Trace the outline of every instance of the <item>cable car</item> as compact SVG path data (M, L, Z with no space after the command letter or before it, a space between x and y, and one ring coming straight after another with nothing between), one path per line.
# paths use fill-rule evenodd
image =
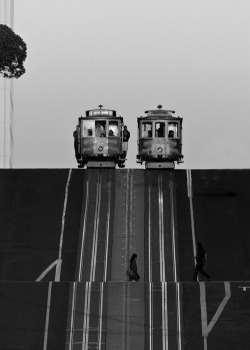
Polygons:
M157 109L145 111L146 116L137 118L138 126L138 148L137 163L143 164L145 161L145 168L174 168L176 163L183 163L182 146L182 118L172 116L176 111L162 109L160 104Z
M126 154L123 150L123 118L120 116L118 117L115 110L105 109L101 108L104 107L100 104L98 109L87 110L84 117L81 116L78 120L78 124L73 134L75 140L74 144L75 148L75 154L79 169L85 167L89 168L98 167L113 168L117 165L123 169L125 166Z

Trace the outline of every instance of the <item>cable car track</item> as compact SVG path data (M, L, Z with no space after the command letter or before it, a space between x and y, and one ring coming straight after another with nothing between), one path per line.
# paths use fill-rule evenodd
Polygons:
M96 202L95 209L94 224L93 239L92 248L91 263L90 278L90 282L94 282L95 280L96 265L97 253L98 236L99 226L100 215L101 197L102 174L102 173L103 172L99 171L98 176L98 178L96 186Z
M77 282L73 284L72 295L72 301L69 332L69 350L73 350L77 343L76 341L79 337L79 332L82 332L82 349L88 349L90 340L90 330L92 342L94 337L97 349L101 349L102 340L103 324L104 289L103 282L107 281L108 267L109 247L110 233L111 205L112 183L112 168L107 171L101 169L95 170L89 170L88 172L85 191L83 220L81 240L79 245L80 249L78 264L79 266L77 275L79 282L83 281L83 275L84 259L90 260L89 279L85 284L84 295L84 301L79 294ZM75 329L75 318L76 306L78 303L82 304L83 310L82 329ZM92 182L95 182L95 201L90 204L90 188L93 189ZM98 267L98 275L103 277L102 282L96 284L96 277ZM101 231L101 216L105 222L105 230ZM90 241L90 233L89 228L93 226L92 240ZM105 245L99 244L101 237L105 240ZM102 263L97 266L98 256ZM92 220L89 215L91 209L93 213ZM103 182L106 175L108 176L107 182ZM95 312L91 311L94 307ZM88 258L89 252L91 256Z

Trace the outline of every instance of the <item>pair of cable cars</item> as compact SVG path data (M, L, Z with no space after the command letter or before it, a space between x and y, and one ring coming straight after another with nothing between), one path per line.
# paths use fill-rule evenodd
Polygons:
M127 143L126 138L124 138L124 132L123 118L116 115L116 111L102 108L101 104L98 109L89 110L85 112L85 117L80 117L75 133L74 131L76 157L79 168L85 167L90 168L97 167L114 168L117 166L124 169L126 159ZM172 116L175 112L171 110L164 110L160 104L157 109L145 111L146 116L137 118L138 128L138 135L137 140L138 146L137 163L143 164L145 162L145 168L174 168L176 163L181 163L183 158L182 152L182 118Z

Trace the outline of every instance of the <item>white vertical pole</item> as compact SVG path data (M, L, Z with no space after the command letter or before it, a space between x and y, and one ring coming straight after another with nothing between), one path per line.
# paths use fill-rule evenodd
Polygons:
M0 168L12 168L12 160L13 138L13 79L8 79L1 76L0 79L0 143ZM0 24L4 24L8 26L13 29L14 23L14 0L0 0Z

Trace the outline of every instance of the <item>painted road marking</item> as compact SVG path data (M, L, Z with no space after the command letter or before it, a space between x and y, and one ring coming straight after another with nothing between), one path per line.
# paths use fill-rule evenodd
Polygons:
M248 290L246 289L250 289L250 286L238 286L238 288L242 288L244 292Z
M150 350L154 349L153 348L153 324L154 326L153 319L153 310L152 293L152 284L150 281L149 288L150 297L149 300L150 304L149 307L150 311L149 320L150 323L149 328L149 333L150 331L149 335L150 339L149 340L150 346Z
M85 295L84 313L83 330L83 337L82 348L83 350L87 350L88 348L89 327L90 309L91 290L91 284L90 282L86 282Z
M94 282L95 280L96 265L97 253L98 236L99 224L100 215L101 197L101 196L102 174L100 170L98 177L97 185L96 204L95 210L94 227L93 237L92 252L91 265L90 278L90 282Z
M37 281L41 281L51 269L55 266L56 266L55 277L55 281L60 281L61 270L62 260L62 249L64 232L65 222L65 217L67 205L68 195L68 190L72 172L72 169L70 169L69 172L65 189L65 194L63 211L62 218L61 230L59 247L58 258L58 259L54 261L51 265L48 266L36 280Z
M175 239L175 227L174 206L174 199L173 182L171 179L169 184L170 190L170 199L171 217L171 221L172 241L172 251L174 266L174 282L176 282L176 294L177 314L177 337L178 349L180 350L182 349L181 330L181 325L180 304L180 291L177 274L176 252Z
M125 234L124 257L125 271L127 271L128 266L127 266L129 258L128 245L128 223L129 219L128 216L129 200L128 196L129 190L129 169L126 173L126 184L123 185L126 186L124 192L125 190L125 218L124 222L125 228Z
M99 312L99 316L98 333L98 350L101 350L102 342L102 327L103 309L103 282L101 282L100 285L100 295Z
M58 260L56 260L50 265L49 265L47 269L43 271L41 275L35 280L37 281L41 281L47 274L52 268L58 264Z
M72 169L70 169L69 172L65 190L65 195L63 211L62 218L61 232L60 239L59 249L57 263L56 268L55 281L60 281L61 270L62 260L62 250L64 234L65 221L65 217L67 205L68 195L68 190L72 172Z
M163 350L168 350L168 319L167 300L167 283L163 282L165 283L162 283L162 330L163 346Z
M50 307L51 300L52 282L49 282L48 291L47 303L46 314L45 331L44 335L44 339L43 350L46 350L47 348L48 333L49 325Z
M149 263L149 281L151 284L152 280L152 266L151 249L151 186L149 183L148 190L148 245ZM151 292L151 287L150 290Z
M182 349L182 345L181 330L181 323L180 306L180 287L179 282L176 283L177 291L177 329L178 349L180 350Z
M177 282L177 272L176 255L175 236L175 229L174 210L174 204L173 185L173 181L171 180L169 185L170 191L170 202L171 218L171 222L172 240L172 250L173 260L174 278L174 282Z
M201 311L202 331L202 335L204 339L204 350L207 350L207 341L208 335L214 326L221 314L231 296L230 283L228 282L224 282L225 290L225 296L219 306L217 310L209 324L207 324L207 314L206 297L205 282L201 282L199 283L200 289L200 297Z
M191 226L192 235L193 249L193 256L197 255L196 254L196 248L195 241L196 243L195 232L194 220L193 203L193 195L192 182L192 178L191 169L187 169L186 171L187 177L187 189L190 206L190 210ZM195 258L194 260L194 266L196 265Z
M106 223L106 249L104 267L104 275L103 282L106 282L107 276L108 255L109 240L110 222L111 203L111 170L109 173L108 192L108 205Z
M87 218L89 202L89 180L87 180L86 185L86 193L85 206L85 210L83 224L83 229L81 245L80 261L78 277L78 281L81 281L82 277L83 259L83 254L85 245L86 227Z
M164 213L163 206L163 200L162 181L162 173L158 171L158 193L159 213L159 241L160 261L160 279L161 283L166 281L165 276L165 260L164 241L164 222L163 211Z
M148 189L148 248L149 262L148 260L149 268L149 350L152 350L153 348L153 312L152 293L152 266L151 247L151 184L149 180Z
M73 284L72 301L71 315L70 326L70 333L69 346L69 350L72 350L73 342L74 327L73 329L75 314L75 308L76 292L77 284L75 281Z

